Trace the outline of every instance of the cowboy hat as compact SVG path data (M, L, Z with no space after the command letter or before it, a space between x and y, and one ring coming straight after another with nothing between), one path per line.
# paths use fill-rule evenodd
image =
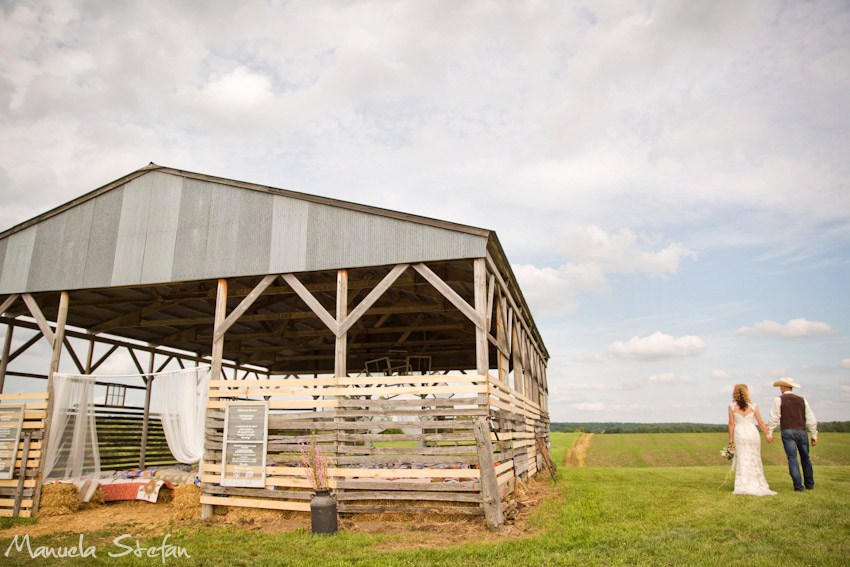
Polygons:
M783 377L777 381L773 383L773 386L777 387L781 386L785 386L791 388L797 388L802 387L791 378L787 377Z

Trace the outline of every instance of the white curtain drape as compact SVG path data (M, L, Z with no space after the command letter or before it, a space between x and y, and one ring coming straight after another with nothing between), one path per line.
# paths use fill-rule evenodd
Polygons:
M189 464L197 463L202 458L204 447L204 428L206 412L206 401L207 383L209 379L209 367L205 366L196 368L156 374L152 386L152 393L160 412L163 428L169 449L178 461Z
M95 376L54 374L53 383L53 404L50 429L44 457L45 461L44 478L56 478L78 480L87 475L100 476L100 462L94 409ZM83 494L83 500L88 501L97 485L93 483L89 494Z

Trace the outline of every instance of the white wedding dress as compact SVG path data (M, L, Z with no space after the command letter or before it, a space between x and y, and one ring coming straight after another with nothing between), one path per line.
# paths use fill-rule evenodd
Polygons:
M734 423L735 460L733 464L736 468L734 491L733 494L740 495L752 495L761 496L778 494L770 489L764 475L761 457L761 438L755 422L755 406L751 403L749 407L751 412L747 415L741 415L735 411L736 405L732 404Z

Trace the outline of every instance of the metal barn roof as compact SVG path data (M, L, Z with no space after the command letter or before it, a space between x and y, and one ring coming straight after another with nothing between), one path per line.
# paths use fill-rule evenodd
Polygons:
M383 265L400 263L437 261L484 256L490 231L361 205L151 165L0 234L0 294L149 285L182 281Z
M472 272L468 259L489 257L515 298L544 354L546 349L494 231L424 217L150 164L72 201L0 233L0 295L35 293L47 317L55 315L58 290L71 292L73 306L67 323L76 327L195 352L208 351L217 279L226 278L232 282L234 297L246 293L266 274L300 273L311 290L335 289L336 269L352 269L352 287L371 288L392 265L425 262L438 267L466 300L472 302ZM290 367L300 354L313 365L317 352L299 353L313 343L299 344L329 332L316 321L316 329L309 328L314 316L297 303L288 287L273 286L264 292L270 297L264 313L242 318L238 344L225 346L225 356L274 368L289 342L270 332L270 323L306 317L292 337L292 352L285 356ZM442 338L449 350L466 352L474 339L463 316L455 324L451 310L418 286L419 276L408 275L397 283L405 286L388 295L369 313L395 313L386 327L433 329L456 334ZM6 315L25 315L20 305ZM251 348L249 339L264 342Z

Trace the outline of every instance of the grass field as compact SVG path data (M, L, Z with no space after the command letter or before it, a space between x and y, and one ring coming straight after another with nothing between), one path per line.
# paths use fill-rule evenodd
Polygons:
M593 436L588 452L587 467L645 467L730 465L718 454L728 441L728 433L673 433L669 434L597 434ZM828 466L835 465L850 466L850 433L820 433L818 446L810 448L814 466ZM774 444L762 443L762 457L765 465L785 465L787 461L778 433Z
M618 565L665 566L844 566L850 562L850 466L816 466L816 490L794 494L785 466L766 466L766 476L777 497L733 497L731 483L724 484L725 468L713 466L685 467L562 468L548 498L537 507L529 524L535 535L492 542L472 542L455 546L435 544L417 548L418 537L424 527L412 527L405 533L371 534L344 532L330 538L314 538L302 531L276 534L199 524L175 524L170 542L185 547L192 558L179 560L167 559L166 565L238 565L405 566L414 565L511 567L543 565L610 566ZM9 557L3 557L11 539L0 531L0 565L162 565L160 558L107 557L105 542L125 532L139 538L143 547L161 543L161 538L144 539L144 525L115 525L86 536L86 542L105 546L96 559L34 560L13 551ZM552 434L554 461L562 461L565 450L573 445L578 434ZM33 545L75 545L80 535L70 533L36 537Z

